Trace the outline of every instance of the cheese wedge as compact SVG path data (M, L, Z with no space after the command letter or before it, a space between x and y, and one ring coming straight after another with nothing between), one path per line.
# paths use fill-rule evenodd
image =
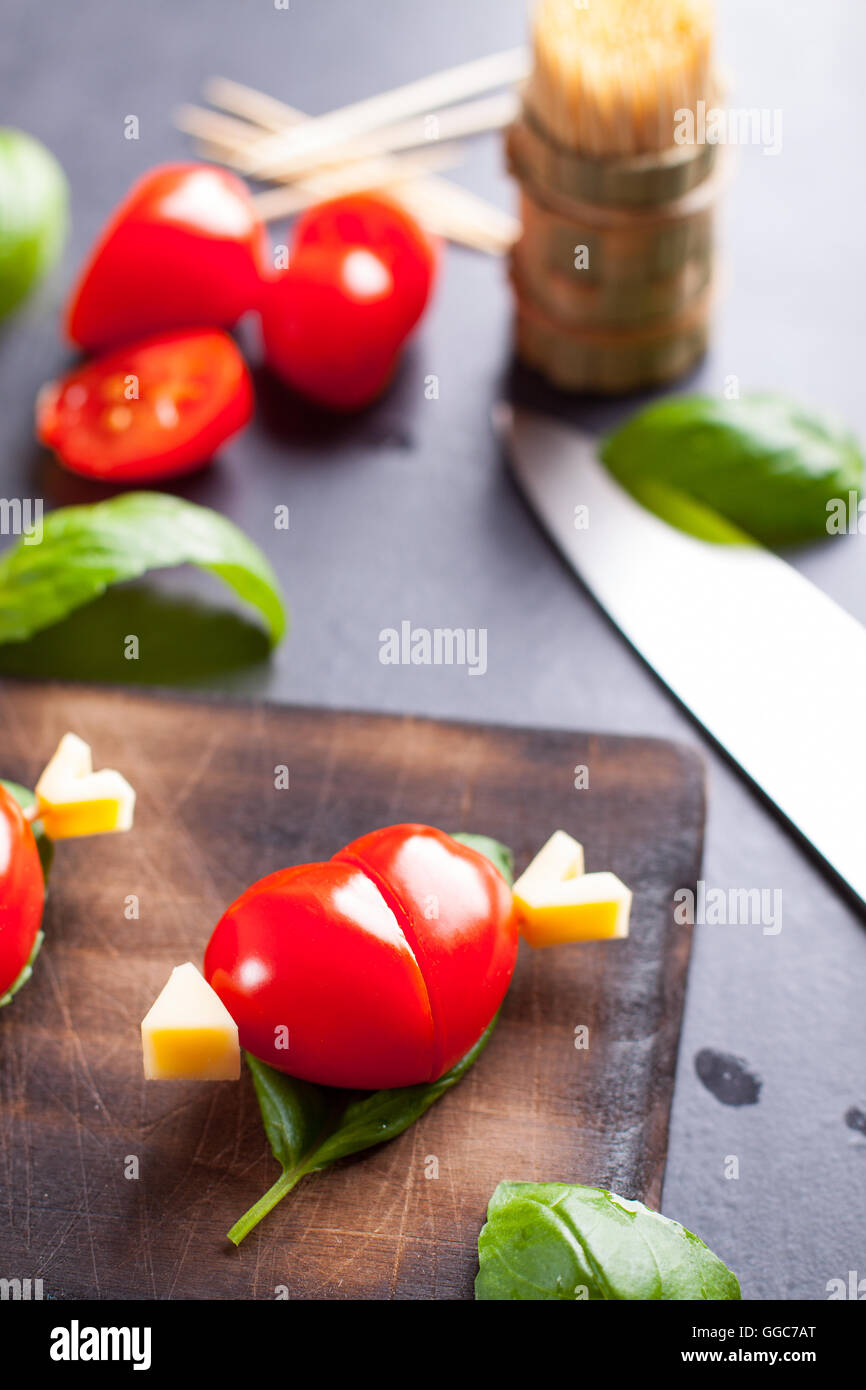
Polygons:
M141 1029L145 1078L160 1080L238 1080L240 1073L240 1053L237 1026L219 997L192 963L188 962L174 969L168 981L142 1022Z
M632 893L612 872L598 872L574 877L558 882L537 880L522 886L520 899L517 904L522 934L531 946L539 948L572 942L622 937L628 936Z
M109 769L93 772L91 747L76 735L68 732L61 740L55 753L44 770L35 789L40 819L49 838L58 839L129 830L133 823L135 791L119 772Z
M525 891L541 887L545 884L562 882L584 874L584 855L583 846L564 831L556 830L514 884L513 894L519 913Z

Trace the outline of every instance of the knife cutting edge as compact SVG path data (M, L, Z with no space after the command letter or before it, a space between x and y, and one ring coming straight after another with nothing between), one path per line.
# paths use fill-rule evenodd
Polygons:
M597 457L597 439L570 426L503 403L494 412L495 425L506 442L516 481L552 538L620 630L698 721L866 906L866 736L866 629L782 559L759 546L720 546L686 535L643 508L614 479Z

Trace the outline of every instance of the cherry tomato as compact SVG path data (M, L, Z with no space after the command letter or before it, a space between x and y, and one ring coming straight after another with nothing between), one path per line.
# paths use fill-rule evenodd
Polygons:
M66 309L66 331L71 341L87 349L98 350L169 329L201 327L232 327L243 313L257 305L262 278L268 274L267 238L246 186L237 176L212 166L196 163L160 166L150 171L133 186L102 232L72 292Z
M147 482L183 473L209 460L222 444L246 424L252 412L252 389L247 369L232 339L218 330L164 334L120 349L77 368L59 381L50 383L38 395L36 410L37 437L54 451L62 465L76 474L113 483Z
M400 304L395 296L393 274L376 254L362 246L333 249L304 248L292 259L287 270L267 287L261 305L264 341L268 363L291 387L323 405L338 410L357 410L381 395L393 375L404 336Z
M322 1084L367 1090L429 1082L453 1066L480 1036L498 1009L512 976L517 952L517 929L510 889L490 861L439 831L422 825L401 825L373 832L342 849L331 861L281 870L254 884L227 910L213 932L205 955L204 973L237 1023L242 1046L278 1070Z
M294 230L293 247L296 252L315 247L336 254L348 246L362 247L373 252L388 268L392 274L402 331L408 334L420 318L431 294L437 268L438 248L404 207L380 195L356 194L332 200L311 208L301 216Z
M0 998L4 995L15 982L27 963L40 928L44 902L44 878L35 839L29 822L24 818L20 805L6 789L0 786Z
M417 959L428 990L435 1034L433 1078L453 1066L480 1036L496 1012L510 982L516 959L518 938L511 891L502 876L486 857L438 830L417 824L377 830L351 843L335 857L340 862L357 863L375 881L397 917Z

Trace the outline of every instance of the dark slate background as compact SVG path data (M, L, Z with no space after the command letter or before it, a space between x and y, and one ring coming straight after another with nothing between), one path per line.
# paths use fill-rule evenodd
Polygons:
M435 303L388 399L351 425L316 419L261 377L258 422L210 471L181 485L185 496L222 508L262 544L278 570L294 610L293 635L268 664L253 629L216 605L213 585L184 573L101 605L34 650L4 654L6 669L118 679L117 630L142 633L141 679L206 681L215 688L298 702L666 736L701 744L701 736L572 578L525 511L507 477L487 420L492 400L510 385L593 426L619 416L623 406L560 402L510 370L510 301L500 262L453 249ZM824 1298L827 1280L866 1270L863 1188L866 1171L866 939L860 919L723 761L706 747L710 796L705 878L710 885L780 887L784 895L784 928L775 938L749 927L697 929L680 1062L663 1209L696 1231L740 1273L745 1297ZM364 0L291 0L288 12L265 0L43 0L37 5L3 1L0 52L0 120L35 132L58 154L72 182L74 223L67 255L51 281L0 338L0 489L5 496L43 496L48 507L101 495L59 471L31 442L32 401L39 385L68 359L57 335L57 313L74 270L104 217L135 176L155 162L189 155L190 143L172 128L171 112L217 73L249 83L314 113L522 40L526 28L524 0ZM863 167L865 10L853 0L720 0L723 56L732 81L731 103L782 109L784 144L779 158L741 149L725 210L715 346L695 382L714 392L734 373L745 388L776 387L838 410L862 430L864 423ZM487 626L490 666L483 681L455 668L396 668L380 666L378 632L406 617L423 626ZM862 621L866 618L866 538L852 538L798 555L795 561ZM506 206L513 200L495 138L479 141L458 178ZM696 1056L711 1079L714 1052L741 1057L740 1105L723 1104L697 1076ZM207 591L212 620L197 628L185 606ZM274 532L272 508L281 501L291 506L291 531ZM422 385L428 372L440 376L440 400L426 402ZM140 141L123 139L124 117L139 117ZM724 1162L738 1157L739 1180L724 1179Z

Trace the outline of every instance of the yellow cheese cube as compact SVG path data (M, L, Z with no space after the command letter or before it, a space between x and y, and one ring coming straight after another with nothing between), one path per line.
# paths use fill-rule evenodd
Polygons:
M237 1080L240 1074L240 1052L237 1026L217 994L192 963L188 962L174 969L168 981L141 1024L144 1070L146 1079L179 1080Z
M556 830L514 884L513 893L519 914L526 893L542 888L544 884L556 883L572 879L584 873L584 855L583 846L564 831Z
M119 772L109 769L93 772L90 746L70 732L64 736L52 758L44 770L35 789L40 819L49 838L58 839L128 830L132 826L136 793Z
M538 948L578 941L624 937L628 935L632 892L611 872L599 872L580 876L561 882L534 883L524 888L518 908L522 934L531 946Z

